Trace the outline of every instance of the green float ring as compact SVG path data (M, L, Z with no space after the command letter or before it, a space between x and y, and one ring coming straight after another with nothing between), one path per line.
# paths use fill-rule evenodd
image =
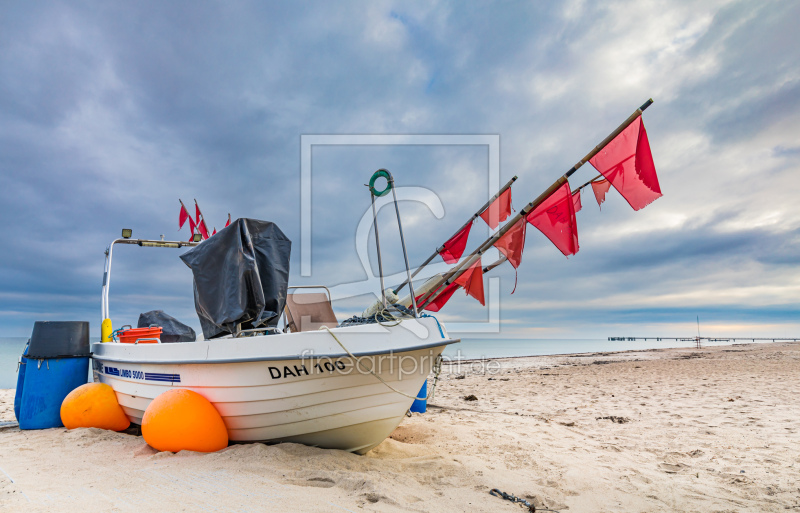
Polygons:
M386 195L392 188L392 179L390 174L387 170L383 169L378 169L372 176L369 182L369 187L370 191L374 196L379 197ZM379 177L383 177L387 180L387 184L385 189L381 191L377 191L374 186L375 182Z

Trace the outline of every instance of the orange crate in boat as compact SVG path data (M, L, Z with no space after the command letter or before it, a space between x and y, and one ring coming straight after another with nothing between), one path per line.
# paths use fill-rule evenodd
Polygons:
M136 343L138 339L138 343L160 343L160 336L162 332L162 327L151 327L147 328L134 328L123 331L118 334L120 343Z

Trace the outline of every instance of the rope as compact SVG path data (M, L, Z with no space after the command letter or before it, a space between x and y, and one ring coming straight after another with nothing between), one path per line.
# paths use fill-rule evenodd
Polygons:
M442 363L443 359L441 354L439 354L436 359L433 366L434 379L429 391L427 401L432 402L434 398L436 388L441 370Z
M337 327L344 327L354 325L376 323L385 327L393 327L398 325L402 322L402 318L399 319L395 316L385 307L370 317L354 316L341 322ZM407 308L400 304L393 304L390 306L405 317L414 318L413 313ZM441 337L446 338L441 324L436 317L421 311L418 315L419 318L432 318L436 321Z
M431 402L433 401L435 390L441 370L442 361L443 359L441 353L440 353L434 362L432 370L434 374L433 382L428 392L426 401ZM443 339L446 338L443 332L443 328L437 318L434 316L423 312L419 312L419 317L427 317L435 320L441 336ZM402 313L410 317L413 317L412 311L400 304L393 304L392 306Z
M385 327L391 327L399 325L403 319L398 319L391 314L388 309L384 308L369 318L355 316L340 323L337 327L344 327L352 325L377 323ZM429 389L426 397L422 398L413 395L414 400L421 400L432 401L434 397L436 388L441 370L442 358L440 353L434 362L432 370L434 377L433 382ZM392 307L402 314L409 317L413 317L412 311L400 304L393 304ZM420 311L419 317L428 317L435 320L441 336L444 340L445 337L442 326L436 317ZM334 334L330 330L327 326L321 326L320 330L324 329L328 331L351 358L356 359ZM385 381L368 369L366 369L392 390L412 399L412 396L399 391L388 385ZM397 320L397 322L387 323L387 319Z
M433 399L441 370L442 360L442 356L440 353L434 362L432 370L434 374L434 378L433 383L428 391L426 401L431 402ZM438 320L435 316L423 312L419 312L419 317L427 317L435 320L441 336L443 339L446 338L443 332L443 328ZM413 317L412 313L409 309L398 303L391 305L401 313L409 317ZM387 313L389 312L385 309L378 313L380 314ZM376 320L380 324L384 327L389 325L383 324ZM397 323L389 326L399 325L400 321L399 320Z
M441 324L435 316L428 314L424 312L419 312L418 315L419 318L431 318L435 320L441 336L444 340L445 337ZM413 317L413 314L410 309L401 304L397 303L392 305L396 310L409 317Z
M395 392L403 396L416 400L427 400L427 397L419 397L415 395L407 394L393 387L378 375L374 373L371 369L366 368L360 360L353 355L327 326L322 326L318 329L327 331L342 348L353 360L357 364L364 370L370 373L390 389Z
M547 511L557 513L559 511L545 508L536 508L535 506L524 499L514 496L514 495L503 492L496 488L493 488L489 493L494 496L510 501L513 503L519 503L527 507L530 512L543 511Z
M432 315L422 312L419 315L419 317L424 317L433 318L436 322L441 336L444 340L445 336L444 333L440 323L437 318Z
M402 319L397 319L388 309L384 308L369 317L354 316L341 322L337 327L344 327L353 325L370 324L376 323L385 327L391 327L399 325ZM406 312L404 312L398 309L402 314Z
M402 321L402 319L398 319L394 317L388 309L384 308L375 314L373 317L376 323L382 326L387 327L393 327L399 325ZM387 321L387 319L391 320L396 322ZM384 319L383 321L380 319Z

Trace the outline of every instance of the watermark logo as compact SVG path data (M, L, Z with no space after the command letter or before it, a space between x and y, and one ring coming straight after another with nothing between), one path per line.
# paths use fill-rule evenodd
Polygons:
M443 377L462 377L466 375L493 376L500 374L503 366L497 361L484 358L474 359L464 359L459 351L454 358L431 351L426 354L396 354L392 351L378 355L355 357L351 356L333 357L325 355L316 356L313 350L305 350L301 353L299 363L276 364L267 368L272 380L310 376L318 376L380 375L391 381L402 381L411 376L427 376L431 373Z
M488 165L486 171L486 196L488 200L500 187L499 152L500 139L498 134L416 135L384 135L316 134L301 136L301 212L300 275L304 277L312 277L312 254L313 250L312 229L315 213L312 203L312 150L315 145L339 146L483 146L488 148ZM380 296L380 277L373 272L370 262L368 247L373 218L371 205L365 202L365 209L357 227L355 245L358 258L368 278L329 286L333 300L342 299L370 293ZM452 333L473 333L478 334L499 333L500 317L499 277L486 278L486 317L469 322L448 322L448 331ZM411 201L418 202L426 206L433 217L440 219L444 218L445 206L435 190L417 186L403 186L399 173L395 172L397 202ZM447 271L452 267L437 258L415 277L416 284L438 273ZM405 281L407 275L404 271L383 276L386 287ZM392 195L386 195L375 199L375 207L378 211L392 203ZM454 232L466 219L454 220L451 224ZM441 243L452 234L443 232ZM413 272L418 262L410 262ZM413 244L407 236L407 244Z

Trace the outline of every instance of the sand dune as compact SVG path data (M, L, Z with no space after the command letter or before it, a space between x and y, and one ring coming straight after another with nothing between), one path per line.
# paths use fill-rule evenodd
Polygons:
M497 373L489 374L479 365L446 368L428 413L407 418L388 440L364 456L291 444L269 446L258 444L235 445L215 454L157 453L136 436L92 429L27 431L0 427L0 511L137 511L520 511L519 507L488 494L491 487L515 494L539 506L562 511L684 511L688 512L781 511L800 508L800 400L800 344L754 344L694 350L682 349L496 360ZM0 420L13 420L13 391L0 392Z

